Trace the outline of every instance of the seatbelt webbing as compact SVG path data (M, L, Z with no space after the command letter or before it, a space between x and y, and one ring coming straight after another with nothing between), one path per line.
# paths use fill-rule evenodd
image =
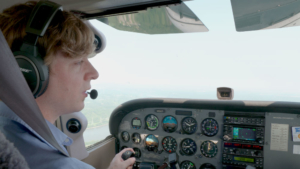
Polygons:
M26 81L22 74L16 61L2 33L0 29L0 99L17 115L34 130L43 138L50 144L57 149L64 155L68 156L64 150L60 147L49 128L35 100L29 87L28 86Z

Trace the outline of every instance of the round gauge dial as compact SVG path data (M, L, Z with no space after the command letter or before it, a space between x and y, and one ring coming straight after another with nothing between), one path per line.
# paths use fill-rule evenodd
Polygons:
M194 163L190 161L183 161L180 165L180 169L196 169L196 167Z
M140 158L141 156L141 152L139 148L133 148L134 152L135 152L134 156L136 157L134 158Z
M195 132L197 128L197 121L192 117L185 117L182 121L182 128L184 132L188 134L192 134L195 133Z
M137 117L136 117L132 119L132 127L135 129L140 129L142 125L142 121Z
M147 115L145 119L146 123L146 125L147 129L152 130L152 131L157 129L159 124L159 120L158 120L157 116L153 115L154 114L150 114L148 115Z
M152 134L148 135L145 139L145 145L147 150L149 151L153 151L158 149L159 142L158 139L153 135Z
M163 127L164 131L169 132L167 133L171 133L175 131L176 131L178 125L177 122L176 118L172 116L166 116L163 120Z
M162 144L163 148L166 152L171 153L176 152L177 147L177 143L175 139L172 137L168 136L164 138L163 137Z
M191 155L195 154L196 150L197 152L197 147L195 141L192 140L192 139L186 138L188 139L184 139L181 143L181 149L183 153L187 155Z
M206 164L202 164L200 167L200 169L216 169L216 167L209 163L204 163Z
M211 158L215 157L217 155L218 151L217 145L211 141L204 141L201 145L200 150L202 154L206 157Z
M121 137L124 142L128 142L130 140L130 136L128 132L124 131L121 133Z
M217 134L219 129L219 127L217 121L211 118L207 118L203 120L201 124L202 128L203 134L207 136L213 136Z
M139 133L133 133L132 136L132 140L135 144L139 144L141 141L141 137Z

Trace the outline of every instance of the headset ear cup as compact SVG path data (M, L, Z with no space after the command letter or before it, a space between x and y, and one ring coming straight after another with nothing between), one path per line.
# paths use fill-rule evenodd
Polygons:
M20 51L15 51L14 54L17 61L27 83L35 98L36 98L40 96L44 93L47 88L48 84L48 79L49 75L48 66L44 65L44 61L43 60L39 54L35 57L26 52Z

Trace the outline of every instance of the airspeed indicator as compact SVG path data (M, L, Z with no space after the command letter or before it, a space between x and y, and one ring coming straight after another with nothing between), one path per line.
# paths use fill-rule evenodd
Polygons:
M159 125L159 122L157 116L153 115L154 114L150 114L146 116L145 120L147 129L153 131L157 129Z

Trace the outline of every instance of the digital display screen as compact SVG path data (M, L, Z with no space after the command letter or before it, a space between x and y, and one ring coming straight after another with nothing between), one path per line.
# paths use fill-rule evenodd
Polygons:
M254 163L254 158L252 158L240 157L234 156L234 161L238 161L245 162Z
M139 120L133 120L133 125L136 126L140 126L141 125L141 121Z
M231 143L224 143L224 147L237 148L249 149L258 150L263 150L263 146L255 145L245 144Z
M233 139L245 140L254 141L256 140L256 129L249 128L245 128L235 127L233 129Z

